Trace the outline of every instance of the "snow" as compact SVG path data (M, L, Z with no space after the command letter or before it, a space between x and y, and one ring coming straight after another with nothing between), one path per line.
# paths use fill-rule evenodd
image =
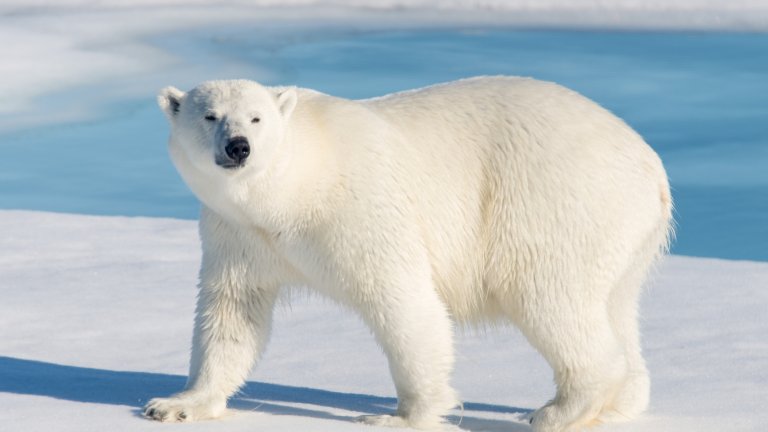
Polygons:
M384 430L352 423L357 415L390 411L396 404L384 357L368 331L354 315L321 298L298 294L279 309L269 350L231 405L232 411L225 419L184 425L161 424L142 419L139 408L150 398L170 394L182 388L187 370L199 251L195 222L165 218L93 216L0 209L0 431L331 431ZM147 40L204 26L250 24L283 30L331 27L341 22L367 29L439 27L470 23L477 27L504 27L768 31L768 2L761 0L474 0L229 0L214 2L199 0L3 0L0 4L0 39L13 42L0 44L0 134L93 119L105 108L170 83L185 88L203 77L247 71L268 79L270 71L253 65L184 64L187 76L174 74L181 60ZM644 344L653 382L652 409L639 420L598 430L645 432L768 431L768 414L762 405L768 398L768 263L669 256L648 287L642 308ZM466 404L447 419L462 429L477 431L529 431L524 416L554 395L550 368L513 327L461 331L457 341L457 364L454 381ZM707 173L691 171L682 174L697 181ZM79 101L55 96L76 90Z
M384 357L366 328L354 315L323 299L298 293L278 311L271 345L225 419L180 426L155 423L139 417L139 408L151 397L167 395L184 387L190 344L197 268L200 255L195 222L170 219L109 217L22 211L0 211L0 291L0 408L0 431L130 431L289 430L316 431L377 430L351 421L360 414L387 412L396 402ZM691 258L671 256L660 266L644 297L644 346L653 381L652 405L649 413L638 421L601 428L610 431L659 432L700 431L765 431L768 421L763 405L768 398L768 351L766 311L768 307L768 263ZM522 417L553 396L550 368L512 327L460 331L454 383L464 398L464 411L455 410L448 420L463 429L477 431L529 431Z

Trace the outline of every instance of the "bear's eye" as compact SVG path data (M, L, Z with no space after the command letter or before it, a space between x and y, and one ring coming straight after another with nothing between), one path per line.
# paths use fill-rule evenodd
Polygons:
M260 118L258 117L254 117L253 119L252 117L251 123L258 123L260 122Z
M214 121L216 120L216 116L212 114L208 114L203 118L208 121Z

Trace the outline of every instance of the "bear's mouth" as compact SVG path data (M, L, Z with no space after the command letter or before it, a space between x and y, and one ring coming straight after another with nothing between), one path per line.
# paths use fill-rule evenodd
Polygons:
M232 159L225 157L221 157L217 156L215 159L215 163L219 166L223 168L228 170L232 170L240 168L245 165L245 160L238 162Z

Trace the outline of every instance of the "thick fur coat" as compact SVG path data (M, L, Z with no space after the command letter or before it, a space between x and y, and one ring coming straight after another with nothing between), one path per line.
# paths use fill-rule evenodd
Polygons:
M650 383L641 353L637 319L638 296L650 265L664 252L670 235L672 204L667 178L660 159L638 134L611 113L574 92L551 83L516 77L479 77L356 102L296 87L265 87L250 81L211 81L185 93L169 86L157 98L171 125L170 152L178 171L203 204L200 225L203 255L188 388L169 398L151 400L144 413L164 422L218 417L226 409L226 400L240 387L268 340L273 307L281 286L305 285L355 310L372 330L387 356L399 403L394 415L362 417L365 423L422 428L440 427L441 416L460 401L449 383L454 359L452 337L454 322L512 321L553 367L557 396L530 417L536 432L571 431L596 422L632 418L647 408Z

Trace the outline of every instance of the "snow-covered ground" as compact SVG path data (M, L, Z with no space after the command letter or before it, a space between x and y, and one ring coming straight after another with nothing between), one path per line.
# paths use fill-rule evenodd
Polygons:
M357 318L322 299L298 295L280 311L269 351L239 396L232 403L233 413L223 420L181 425L160 424L142 419L138 410L148 398L170 394L183 386L187 367L199 250L194 222L170 219L109 217L0 210L0 431L284 431L374 431L351 421L356 415L391 410L396 402L383 356ZM230 0L215 2L199 0L4 0L0 2L0 99L0 134L92 119L106 106L146 96L164 84L190 86L201 78L230 72L202 62L180 77L173 66L180 60L146 41L157 35L193 29L197 26L256 24L284 29L352 23L362 28L435 27L467 23L482 26L768 31L768 0L474 0ZM638 421L602 428L609 431L662 432L768 431L768 414L763 406L768 397L768 263L672 257L662 263L643 300L645 349L654 384L651 411ZM514 328L461 332L455 383L465 402L464 411L455 411L449 421L463 429L478 431L530 431L522 418L553 395L550 369ZM54 97L74 89L79 98ZM0 171L0 181L17 180ZM238 73L254 66L239 64Z
M185 425L158 424L139 417L139 408L151 397L170 394L183 387L187 367L199 250L194 222L169 219L104 217L4 210L0 215L0 425L2 431L372 431L377 429L352 423L354 416L391 410L396 404L384 357L359 319L323 299L300 294L279 311L270 348L239 396L232 403L233 411L226 419ZM643 306L645 350L654 383L651 411L638 421L600 429L608 431L663 432L766 431L768 418L764 405L768 397L768 290L768 264L676 257L667 258L647 290ZM502 328L460 332L455 383L464 398L464 411L454 410L450 422L472 431L530 431L521 417L545 402L554 392L549 368L514 328Z

